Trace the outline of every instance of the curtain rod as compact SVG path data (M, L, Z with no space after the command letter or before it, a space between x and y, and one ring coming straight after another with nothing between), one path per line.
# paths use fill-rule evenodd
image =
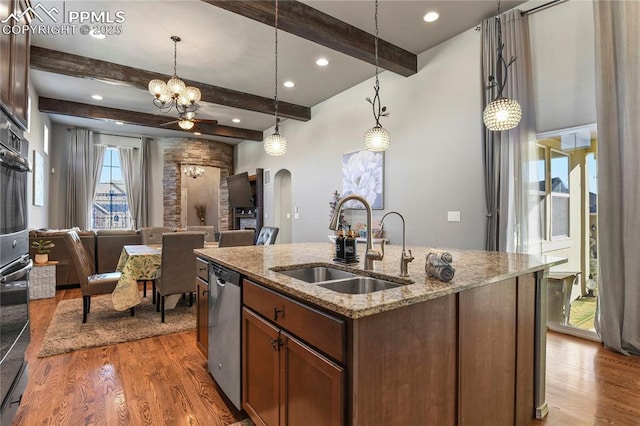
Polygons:
M530 10L521 12L521 16L530 15L536 13L549 8L560 4L569 1L567 0L553 0L551 1L531 9Z
M118 137L134 139L142 140L144 138L150 136L141 136L137 137L121 135L106 133L88 129L84 129L90 131L94 133L95 134L101 135ZM69 127L65 130L69 131L73 129L79 129L75 127Z

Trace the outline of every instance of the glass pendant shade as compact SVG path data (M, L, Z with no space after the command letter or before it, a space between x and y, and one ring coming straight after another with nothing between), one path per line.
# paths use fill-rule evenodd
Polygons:
M195 87L191 86L187 86L185 90L183 94L183 95L189 102L191 104L199 102L201 98L201 93L199 89Z
M287 143L286 138L281 135L276 131L271 135L266 138L264 142L264 147L265 151L268 155L275 156L279 156L284 155L287 151Z
M364 137L364 145L368 151L377 152L384 151L389 148L391 141L390 135L388 131L381 126L378 125L366 131Z
M180 120L178 123L179 127L180 127L185 130L189 130L194 127L194 122L189 120Z
M511 129L517 126L521 119L522 114L521 107L517 100L506 98L499 98L487 105L483 113L483 121L488 129L494 131L502 131Z
M154 79L149 82L148 88L149 92L157 98L161 96L166 90L166 83L163 81L158 79Z
M184 82L180 79L175 76L174 75L167 83L168 92L177 97L178 96L184 91L186 87Z

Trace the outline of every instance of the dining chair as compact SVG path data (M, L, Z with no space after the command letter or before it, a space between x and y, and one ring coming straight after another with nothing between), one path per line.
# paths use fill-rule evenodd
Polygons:
M254 241L255 231L251 230L229 230L227 231L220 231L220 237L218 247L248 246L253 245Z
M275 227L263 226L260 231L256 240L256 245L271 245L275 243L279 231L279 227Z
M215 234L215 230L214 226L187 226L186 229L187 232L204 232L205 234L205 242L214 242L216 241Z
M113 292L121 276L121 272L113 272L92 274L93 262L87 253L76 231L68 231L64 236L68 251L70 252L71 259L78 273L81 289L83 301L83 323L87 323L87 317L90 311L91 303L91 296L101 294L107 294ZM130 310L131 317L135 315L133 306Z
M144 227L140 229L140 233L142 237L142 245L158 244L162 244L162 234L167 233L173 232L173 229L168 227ZM152 286L152 303L156 303L156 280L143 280L137 282L143 284L143 297L146 297L147 293L147 283L150 281Z
M161 271L156 283L156 310L161 312L161 322L165 323L165 299L168 295L190 293L190 306L193 302L193 294L196 289L196 256L193 250L204 247L204 238L205 234L202 232L177 232L175 233L165 233L162 238Z
M173 229L168 227L143 227L140 231L142 238L142 244L146 245L153 244L162 244L162 237L163 233L173 232Z

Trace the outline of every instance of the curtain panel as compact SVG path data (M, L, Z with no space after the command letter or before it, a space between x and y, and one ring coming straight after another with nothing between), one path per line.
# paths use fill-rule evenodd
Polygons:
M494 132L484 128L483 141L486 213L485 248L489 250L539 253L541 247L542 217L538 202L529 195L529 190L533 187L537 188L539 178L533 173L537 168L529 166L536 161L537 152L535 142L535 115L530 44L529 37L528 17L523 15L517 10L512 10L500 15L503 45L503 56L507 64L513 56L517 60L508 68L508 78L502 96L518 100L522 109L522 119L517 127L508 131ZM497 75L497 23L495 17L482 21L482 85L486 88L491 75ZM484 92L483 106L494 100L497 90L493 88Z
M93 200L98 181L104 148L96 146L93 141L93 132L85 129L69 129L68 169L66 181L67 185L65 219L65 226L69 228L76 227L83 229L90 229L92 225L92 210Z
M131 224L131 229L137 229L140 221L140 216L141 206L140 199L142 176L142 169L140 163L140 150L136 148L124 147L120 147L118 150L120 158L123 177L126 189L126 196L130 214L132 219Z
M596 57L596 97L598 132L598 253L600 269L598 288L599 317L596 326L602 341L607 347L622 353L640 355L640 247L640 183L638 172L640 161L640 73L640 1L594 1Z

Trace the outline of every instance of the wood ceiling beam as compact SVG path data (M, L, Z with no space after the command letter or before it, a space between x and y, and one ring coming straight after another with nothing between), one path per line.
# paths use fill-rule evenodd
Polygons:
M72 54L52 50L35 46L31 46L30 65L32 69L80 78L94 79L109 82L123 83L136 88L147 91L149 81L157 78L168 80L168 76L153 72ZM273 99L211 85L190 80L184 80L186 84L198 87L202 95L202 101L271 115L275 113ZM308 121L311 117L311 111L309 107L279 101L279 116L301 121Z
M85 118L119 121L128 124L186 132L189 132L180 128L177 123L164 126L162 124L176 119L176 117L162 116L93 105L55 99L49 98L39 97L39 111L44 113L64 115ZM198 130L204 135L216 136L233 138L242 140L263 141L263 133L255 130L226 126L209 123L196 123Z
M298 1L279 1L278 28L284 31L369 63L375 65L375 55L374 50L375 36ZM236 1L220 0L201 0L207 3L262 23L274 27L275 1L253 0ZM406 77L417 73L417 55L378 38L378 54L380 67Z

